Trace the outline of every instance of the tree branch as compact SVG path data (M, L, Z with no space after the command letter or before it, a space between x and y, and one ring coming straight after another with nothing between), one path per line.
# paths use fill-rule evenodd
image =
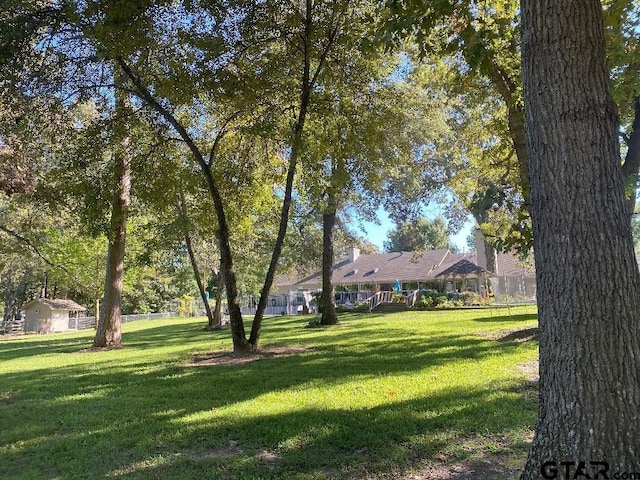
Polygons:
M28 246L33 252L47 264L52 267L60 269L67 273L71 273L63 266L55 263L50 260L43 254L40 251L30 240L16 232L4 226L0 225L0 231L4 232L22 243Z
M136 88L135 95L145 101L148 105L165 118L179 134L191 150L199 165L204 169L208 169L208 166L201 152L183 125L177 120L173 114L156 99L142 82L140 78L135 75L127 63L119 56L115 60Z
M228 131L227 129L228 125L240 115L241 111L239 110L233 114L228 117L223 123L215 137L209 156L207 164L210 169L217 151L219 143Z

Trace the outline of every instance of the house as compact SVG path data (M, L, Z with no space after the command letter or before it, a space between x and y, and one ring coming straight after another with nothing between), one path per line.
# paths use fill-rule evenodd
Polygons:
M422 252L397 252L361 255L359 249L351 248L346 256L335 263L332 277L337 304L354 305L366 301L380 292L398 292L407 296L416 295L420 290L435 289L443 292L470 291L483 295L491 288L493 292L523 299L535 299L535 272L522 266L513 255L498 253L491 264L496 266L496 272L487 271L487 258L482 258L484 251L460 254L454 253L447 249L430 250ZM322 290L322 278L320 269L305 275L291 273L277 276L268 301L267 314L294 314L308 307L313 311L313 293ZM242 313L253 313L251 298Z
M69 330L69 323L70 319L79 317L80 312L86 311L86 308L70 300L60 299L37 298L27 303L23 308L25 316L25 331L43 333L60 332Z

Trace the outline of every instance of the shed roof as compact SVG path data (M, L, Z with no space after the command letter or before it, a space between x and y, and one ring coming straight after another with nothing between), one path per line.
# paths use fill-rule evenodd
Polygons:
M82 306L71 300L65 299L55 299L39 298L31 301L26 304L23 308L27 308L37 303L43 304L48 306L53 309L75 311L86 311L86 308Z

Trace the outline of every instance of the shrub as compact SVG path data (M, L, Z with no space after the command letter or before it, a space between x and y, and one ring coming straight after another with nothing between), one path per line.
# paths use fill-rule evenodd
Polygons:
M179 305L177 308L177 315L181 317L186 317L193 316L194 312L194 297L190 295L186 294L178 299Z
M368 313L369 311L369 302L363 302L359 303L354 306L352 311L358 313Z
M427 289L420 292L421 296L427 296L433 299L434 299L442 294L438 291L434 289Z
M446 298L448 299L444 300L443 300L436 305L435 308L439 309L443 309L458 308L463 306L463 302L460 300L454 300Z
M458 295L460 301L462 301L465 306L481 305L481 299L478 293L469 291L465 291Z
M392 302L395 303L402 303L406 301L406 300L405 296L401 293L393 293L392 298Z
M438 295L434 300L434 306L436 307L440 307L440 305L447 304L449 301L449 297L445 295Z
M443 298L443 300L439 301L435 306L435 308L439 309L443 309L454 308L455 306L454 302L453 300L449 300L448 298L443 296L438 298Z
M336 313L348 313L353 311L354 307L355 306L350 305L346 305L342 304L344 305L336 305L335 309L336 311Z
M418 307L424 309L432 307L434 302L433 298L431 296L427 296L423 295L424 296L421 296L418 302Z

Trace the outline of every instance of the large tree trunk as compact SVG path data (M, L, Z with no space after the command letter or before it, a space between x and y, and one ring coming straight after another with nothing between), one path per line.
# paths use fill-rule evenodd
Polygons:
M624 206L623 177L621 172L616 108L612 98L605 56L601 3L596 0L522 0L523 50L523 72L526 107L527 144L530 162L532 204L540 331L540 404L535 436L522 479L559 478L575 478L613 478L614 472L640 472L640 303L640 276L635 259L629 223ZM609 477L595 475L606 466L588 463L608 461ZM586 462L582 471L579 463L561 465L561 462ZM552 476L555 464L546 462L557 462L557 476Z
M123 131L120 145L114 150L115 172L116 182L112 204L112 211L105 282L104 295L95 337L93 343L94 347L118 347L121 343L121 306L124 269L124 263L126 236L126 230L130 200L131 174L130 139L127 132ZM116 97L117 109L122 113L125 100L117 92ZM122 130L126 130L125 125Z
M323 214L323 245L322 268L322 308L321 325L336 325L338 321L335 305L334 296L334 286L332 280L334 256L334 245L333 240L336 215L336 209L329 207L327 211Z
M217 213L219 224L220 268L224 281L227 295L228 309L234 352L239 353L248 352L253 350L258 346L247 341L241 312L239 294L237 286L237 281L232 258L232 254L230 244L230 233L227 225L222 202L216 189L214 205ZM220 220L224 220L223 224Z
M209 328L214 328L214 319L208 300L203 282L197 262L193 248L189 226L189 221L184 194L181 191L179 198L180 203L179 210L184 238L193 272L195 277L199 292L204 305L208 321Z
M638 174L640 167L640 97L634 98L634 119L631 133L626 139L626 143L628 149L622 169L625 183L626 209L630 222L631 218L635 211L638 182Z

